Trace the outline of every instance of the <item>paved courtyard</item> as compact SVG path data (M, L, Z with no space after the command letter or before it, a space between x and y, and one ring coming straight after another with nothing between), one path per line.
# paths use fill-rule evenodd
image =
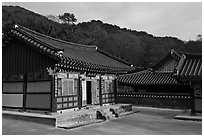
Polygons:
M186 121L173 119L174 115L181 113L181 111L170 110L166 109L152 109L133 107L135 109L140 111L140 112L130 115L117 119L101 123L80 127L72 129L61 129L35 123L22 121L18 120L8 119L2 118L2 135L9 134L33 134L31 135L38 134L52 134L59 135L63 134L74 135L114 135L118 134L123 135L165 135L202 135L202 122Z

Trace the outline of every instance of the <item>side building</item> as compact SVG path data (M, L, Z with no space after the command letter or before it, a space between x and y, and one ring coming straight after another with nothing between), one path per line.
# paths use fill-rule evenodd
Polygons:
M202 55L198 54L189 54L183 53L179 54L172 49L160 62L153 67L149 69L134 73L126 74L122 75L117 78L117 101L121 103L130 103L141 106L148 106L170 108L183 108L187 109L191 108L192 113L202 112Z
M96 46L90 46L67 42L47 36L48 35L41 34L19 25L16 25L10 28L9 32L3 36L2 61L3 84L2 97L2 105L3 109L15 109L23 111L36 111L55 112L73 108L74 109L80 109L88 105L102 105L111 103L115 103L115 98L116 84L115 79L117 75L127 73L135 69L127 62L112 56L101 50Z

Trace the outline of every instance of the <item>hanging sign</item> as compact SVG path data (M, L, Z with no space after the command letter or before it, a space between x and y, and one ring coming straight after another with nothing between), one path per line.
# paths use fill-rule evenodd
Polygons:
M68 78L74 78L72 79L77 78L80 76L77 74L68 74Z
M67 73L57 73L57 77L60 78L67 78Z

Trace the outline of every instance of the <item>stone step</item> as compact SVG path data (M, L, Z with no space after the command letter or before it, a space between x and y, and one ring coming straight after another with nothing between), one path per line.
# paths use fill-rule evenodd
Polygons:
M115 115L117 118L129 115L139 112L140 111L125 111L127 112L120 113L116 113Z
M69 126L68 125L70 126L85 122L93 121L93 120L97 119L96 114L96 112L94 111L90 111L91 110L87 111L80 111L80 113L74 113L69 115L69 114L57 117L56 120L56 125L59 126L65 125Z
M94 120L82 122L70 125L66 124L57 126L60 128L69 129L70 129L83 126L94 124L104 122L104 120L100 119L94 119Z
M105 116L107 121L114 119L118 119L117 118L115 114L109 114L111 115L108 114Z

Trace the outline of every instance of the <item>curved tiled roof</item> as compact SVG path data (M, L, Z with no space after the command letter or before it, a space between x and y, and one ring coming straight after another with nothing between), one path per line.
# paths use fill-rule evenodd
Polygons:
M50 37L46 35L42 34L36 32L21 26L17 25L15 25L15 26L11 31L12 35L13 35L24 41L25 41L34 47L39 49L48 54L53 56L57 56L60 60L59 64L57 66L63 67L71 69L90 71L101 73L101 72L108 73L125 73L134 69L128 65L131 65L122 60L109 56L105 54L100 50L98 50L97 46L92 46L84 45L68 42Z
M169 53L163 58L155 65L151 67L151 68L155 70L155 71L160 67L168 60L171 58L172 58L178 61L181 59L181 55L180 55L173 49L171 49Z
M200 54L188 54L184 53L181 55L180 55L173 50L171 50L171 54L168 54L162 61L164 64L166 59L172 56L179 61L177 66L176 67L174 72L165 72L155 71L153 72L149 70L146 70L134 73L129 74L125 74L118 77L117 80L120 83L132 85L172 85L179 84L180 81L190 81L197 80L201 81L202 79L202 55ZM162 66L161 62L158 64Z
M124 75L119 76L117 79L118 82L121 83L135 85L170 85L174 84L173 85L177 84L177 82L175 78L173 77L173 73L169 73L153 72L149 71L145 70L147 71L140 72Z
M202 55L200 54L182 54L182 56L181 60L180 60L178 65L175 70L177 71L176 75L179 80L201 80L202 78Z

